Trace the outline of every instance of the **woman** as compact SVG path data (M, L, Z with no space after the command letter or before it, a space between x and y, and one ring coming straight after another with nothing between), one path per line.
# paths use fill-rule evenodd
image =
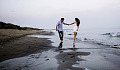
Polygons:
M81 21L77 18L75 18L75 21L77 21L70 24L69 25L75 24L74 25L74 30L73 28L74 34L74 44L76 41L76 36L79 28L80 22Z

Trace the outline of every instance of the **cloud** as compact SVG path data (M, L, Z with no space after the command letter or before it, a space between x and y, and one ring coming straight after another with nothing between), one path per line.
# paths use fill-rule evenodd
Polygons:
M44 16L48 15L46 16L51 15L49 16L63 13L67 13L79 11L83 11L92 10L103 7L112 3L117 3L115 2L119 3L118 2L117 0L1 0L0 4L1 12L6 14L12 11L14 11L17 15L22 16L20 15L28 16L32 16L39 15Z

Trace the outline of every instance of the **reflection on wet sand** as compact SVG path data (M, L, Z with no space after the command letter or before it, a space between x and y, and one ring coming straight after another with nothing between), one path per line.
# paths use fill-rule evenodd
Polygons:
M72 65L78 64L80 64L76 62L83 61L85 60L80 57L90 55L90 52L77 52L77 49L70 49L73 51L67 51L67 52L64 50L60 49L59 51L63 51L61 52L57 55L56 56L57 62L59 65L57 69L58 70L85 70L85 68L75 67ZM62 46L62 43L58 44ZM75 45L74 44L74 46L75 46Z
M75 43L73 43L73 48L75 48Z
M62 41L61 43L60 41L59 48L60 49L61 49L63 45Z
M63 45L63 42L60 42L58 48L61 49L62 49ZM75 47L75 43L73 43L73 49L77 49ZM70 48L69 47L69 49L70 49Z

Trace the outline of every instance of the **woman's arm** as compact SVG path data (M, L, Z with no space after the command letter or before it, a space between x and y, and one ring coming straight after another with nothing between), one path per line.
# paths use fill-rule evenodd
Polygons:
M72 23L68 25L71 25L75 23L75 22Z
M78 25L77 28L77 32L79 28L79 27Z

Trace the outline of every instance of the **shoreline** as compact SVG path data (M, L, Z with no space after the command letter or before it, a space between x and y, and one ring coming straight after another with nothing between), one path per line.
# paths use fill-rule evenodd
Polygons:
M51 48L52 48L54 47L50 44L53 43L49 40L47 39L49 38L39 38L35 37L37 38L33 37L35 38L31 37L27 37L27 35L32 35L36 34L41 35L53 35L53 34L52 32L48 32L40 30L22 30L6 29L1 29L0 32L1 32L0 37L1 35L0 40L1 38L0 51L0 62L2 62L2 61L14 58L25 56L27 56L27 55L39 52L42 52ZM13 32L10 32L11 31ZM15 34L12 34L13 33Z

